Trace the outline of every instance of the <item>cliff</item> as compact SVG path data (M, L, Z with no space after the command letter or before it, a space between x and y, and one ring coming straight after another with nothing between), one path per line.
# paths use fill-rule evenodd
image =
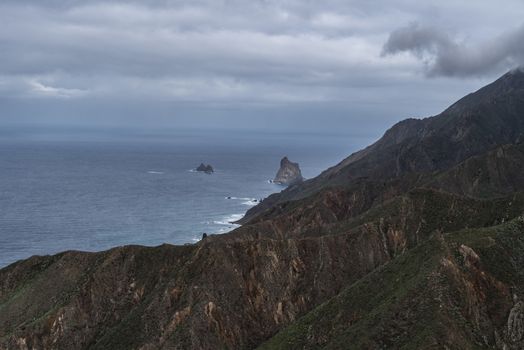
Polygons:
M486 87L462 99L438 116L421 120L410 119L394 126L377 142L322 173L319 177L299 183L265 200L248 214L243 226L225 235L212 235L195 245L147 247L128 246L97 253L69 252L23 260L0 270L0 349L257 349L343 349L420 349L439 348L462 349L522 349L524 345L524 273L524 176L521 170L524 163L524 73L512 72Z

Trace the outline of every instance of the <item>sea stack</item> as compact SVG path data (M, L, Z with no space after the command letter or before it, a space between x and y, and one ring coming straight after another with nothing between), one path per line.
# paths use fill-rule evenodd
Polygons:
M303 179L300 168L298 163L291 162L287 157L283 157L280 163L280 168L277 173L273 181L275 183L282 185L289 186L303 181Z
M214 172L214 170L212 166L208 164L209 165L205 165L204 163L202 163L195 169L200 172L206 172L204 173L210 174Z

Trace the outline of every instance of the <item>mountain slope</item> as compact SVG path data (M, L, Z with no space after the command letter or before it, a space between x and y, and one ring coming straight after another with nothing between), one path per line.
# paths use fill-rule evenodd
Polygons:
M515 217L524 207L524 196L519 194L497 201L473 200L431 190L419 190L398 198L355 220L328 227L324 233L313 237L286 239L269 239L227 240L217 239L191 246L123 247L100 253L69 252L49 257L35 257L12 265L0 271L0 348L58 348L123 349L136 348L195 349L224 347L234 349L251 349L316 306L330 299L377 268L401 256L407 251L426 241L436 231L466 227L484 227Z
M277 204L306 197L313 194L326 187L335 186L347 186L361 179L372 180L390 180L411 173L429 173L450 168L470 157L481 154L501 145L517 143L524 141L524 70L514 70L506 74L491 84L461 99L439 115L421 120L409 119L400 122L387 131L381 139L365 149L355 153L315 178L271 196L249 211L241 222L246 223Z
M261 231L265 237L291 238L323 232L331 224L340 223L363 216L367 217L367 212L381 210L384 204L417 189L431 189L473 199L483 199L495 204L497 198L512 197L514 193L524 191L524 172L520 169L524 161L524 143L517 144L500 146L480 155L474 156L444 171L421 174L407 174L389 181L379 180L373 181L368 179L355 181L345 186L329 186L308 197L275 205L251 220L249 224L231 233L229 237L240 237L245 240L251 234L258 238Z
M319 306L264 344L259 349L401 349L494 349L522 349L524 345L523 321L524 315L524 302L522 291L524 284L524 274L521 268L524 261L524 216L503 225L482 229L466 230L434 237L408 253L370 274L351 286L329 301Z

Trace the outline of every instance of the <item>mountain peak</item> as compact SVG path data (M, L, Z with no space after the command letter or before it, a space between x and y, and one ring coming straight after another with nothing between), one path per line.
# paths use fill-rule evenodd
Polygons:
M484 96L487 94L491 95L491 97L498 96L510 93L521 90L524 90L524 67L519 67L509 71L498 79L492 83L483 88L478 91Z
M445 112L450 112L456 114L461 114L473 108L477 108L486 103L491 103L495 100L501 97L514 97L518 94L524 94L524 67L519 67L509 71L493 82L466 96L456 102L448 108Z
M524 76L524 66L519 66L509 71L507 74L520 75Z
M385 132L383 137L371 145L351 155L335 166L323 172L320 176L306 181L300 185L270 196L259 205L250 209L241 222L246 223L277 204L303 198L330 186L354 186L360 181L382 181L398 179L409 174L430 173L446 169L459 163L470 157L478 155L502 145L521 143L524 138L524 71L522 67L508 72L492 83L460 99L440 114L422 119L407 119L396 124Z
M493 84L500 83L502 83L506 86L519 89L524 89L524 67L518 67L516 68L511 70L505 74L499 79Z

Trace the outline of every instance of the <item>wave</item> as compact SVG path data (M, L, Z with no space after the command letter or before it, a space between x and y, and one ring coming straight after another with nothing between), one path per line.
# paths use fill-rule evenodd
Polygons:
M152 174L164 174L164 172L158 171L147 171L147 173Z
M232 226L230 225L241 226L233 223L233 222L237 221L243 217L245 215L243 214L232 214L232 215L225 217L222 219L213 221L213 224L219 225L223 225Z
M213 224L223 226L228 226L223 228L219 229L219 233L225 233L230 231L238 227L240 227L241 226L232 222L234 222L240 219L245 215L243 214L233 214L218 220L213 221Z

